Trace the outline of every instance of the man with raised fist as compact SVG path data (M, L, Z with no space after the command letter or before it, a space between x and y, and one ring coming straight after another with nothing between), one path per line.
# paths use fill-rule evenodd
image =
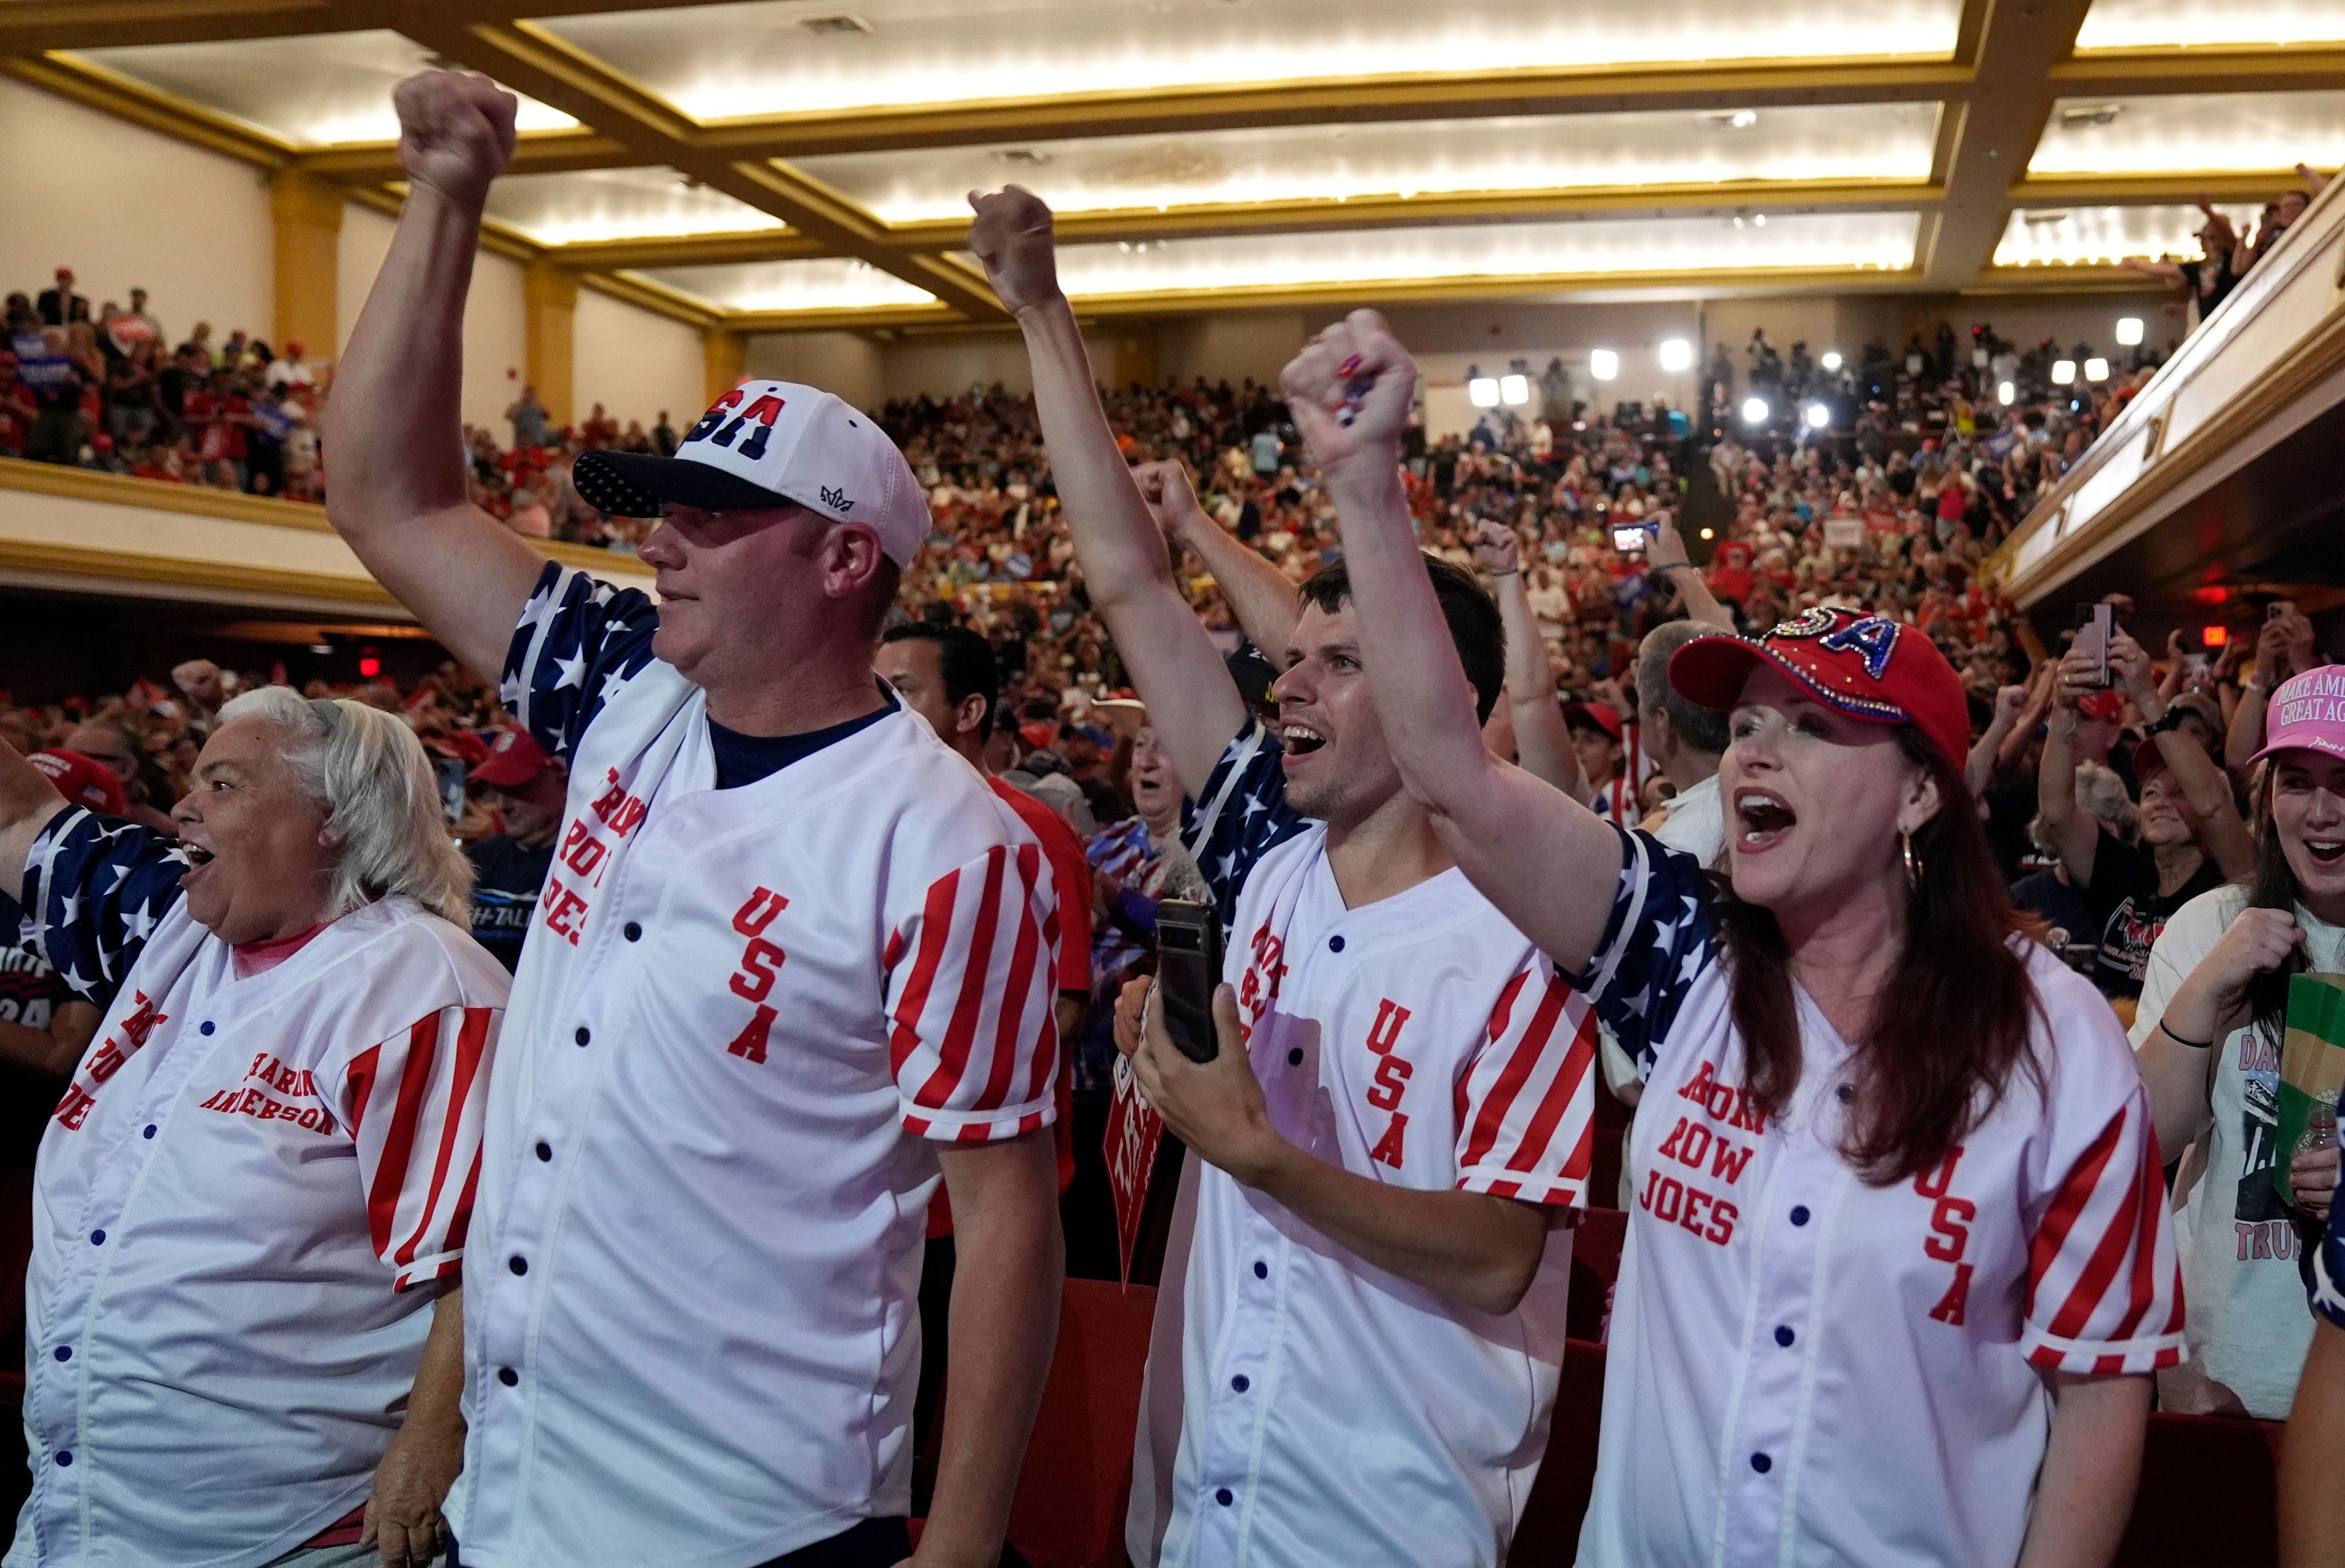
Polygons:
M1051 215L1040 198L1016 187L978 198L969 245L1026 335L1039 416L1084 579L1188 795L1183 829L1229 937L1214 1058L1200 1064L1172 1046L1160 1019L1118 1031L1141 1090L1190 1151L1158 1300L1126 1531L1127 1551L1141 1568L1233 1564L1497 1568L1543 1455L1561 1352L1571 1212L1583 1204L1591 1149L1593 1019L1525 936L1465 883L1422 805L1406 792L1367 694L1348 579L1340 561L1310 578L1284 632L1276 733L1256 722L1173 578L1153 505L1181 507L1178 470L1129 470L1102 410L1075 318L1055 278ZM1448 632L1474 682L1459 706L1486 719L1500 693L1504 659L1498 611L1467 572L1426 559Z
M572 780L564 825L516 977L505 1046L514 1067L491 1098L465 1313L467 1450L449 1515L469 1567L993 1564L1052 1344L1062 1265L1051 1135L1056 1053L1048 954L1061 916L1041 853L1014 814L873 674L872 645L898 580L931 526L904 458L865 415L814 387L752 380L722 395L669 458L601 450L578 460L576 489L604 511L662 520L639 553L657 573L658 602L553 562L467 501L459 424L462 315L487 189L513 149L515 99L477 76L431 72L397 91L410 198L339 373L328 438L337 468L330 518L371 571L472 668L502 671L503 702ZM933 1505L916 1556L907 1533L923 1219L941 1172L960 1235L950 1321L958 1350Z

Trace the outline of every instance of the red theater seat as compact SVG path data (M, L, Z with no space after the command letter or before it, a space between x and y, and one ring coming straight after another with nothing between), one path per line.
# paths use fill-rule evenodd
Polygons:
M1065 1281L1056 1350L1010 1517L1009 1539L1035 1568L1095 1568L1123 1563L1123 1521L1129 1499L1132 1449L1155 1297L1153 1288L1082 1280Z
M1617 1279L1628 1218L1624 1210L1592 1208L1583 1215L1574 1235L1570 1286L1566 1324L1567 1333L1576 1340L1600 1341L1612 1285Z
M2284 1425L2235 1418L2157 1413L2149 1418L2142 1473L2128 1526L2112 1568L2264 1568L2278 1562L2276 1515L2276 1463Z
M1547 1451L1507 1558L1508 1568L1571 1568L1576 1557L1581 1522L1591 1493L1604 1385L1606 1349L1600 1344L1573 1339L1567 1341Z

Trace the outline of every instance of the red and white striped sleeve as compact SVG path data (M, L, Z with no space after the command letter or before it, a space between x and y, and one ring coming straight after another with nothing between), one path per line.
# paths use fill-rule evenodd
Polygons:
M2054 1128L2055 1169L2066 1154L2066 1171L2031 1240L2023 1352L2036 1367L2082 1375L2144 1374L2183 1361L2183 1298L2177 1253L2148 1097L2137 1079L2114 1113L2097 1127L2081 1125L2071 1140Z
M425 1016L407 1029L356 1054L333 1090L337 1110L355 1142L373 1250L393 1272L393 1290L400 1290L459 1274L478 1179L489 1070L502 1013L498 1007L453 1006Z
M1560 980L1545 956L1536 955L1508 982L1487 1022L1485 1043L1457 1083L1458 1189L1561 1208L1584 1207L1591 1166L1597 1024L1587 1000Z
M898 1093L903 1127L914 1136L942 1141L982 1142L1010 1138L1049 1125L1057 1118L1053 1090L1060 1047L1052 1009L1059 910L1041 848L1029 844L998 845L932 883L917 911L897 926L888 941L884 961L892 1071Z

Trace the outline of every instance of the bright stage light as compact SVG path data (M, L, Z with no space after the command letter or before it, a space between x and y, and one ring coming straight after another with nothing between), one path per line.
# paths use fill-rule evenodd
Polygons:
M1828 372L1838 372L1844 363L1843 357L1837 349L1826 351L1822 357L1820 363L1822 368Z
M1765 423L1771 412L1769 402L1763 398L1753 396L1745 400L1741 408L1741 418L1746 424L1758 425Z
M1500 379L1500 400L1507 405L1517 406L1528 403L1530 396L1528 378L1520 374L1508 374Z
M1589 374L1594 379L1609 381L1615 379L1619 372L1619 357L1616 351L1606 349L1595 349L1590 351L1589 360Z
M2110 373L2109 362L2104 358L2096 356L2086 359L2083 368L2086 378L2088 381L2096 383L2106 380Z
M1691 368L1694 356L1692 345L1685 339L1670 339L1661 342L1658 349L1659 362L1663 371L1680 372Z
M2013 381L2007 379L1999 382L1996 390L1997 400L2007 408L2016 402L2016 388Z
M2050 371L2050 379L2056 386L2070 386L2076 379L2077 369L2076 361L2071 359L2061 359L2054 362Z
M1830 408L1821 402L1811 402L1804 407L1802 413L1805 423L1812 430L1822 430L1829 427L1831 420Z
M2137 346L2144 341L2145 327L2142 319L2129 316L2117 319L2115 329L2115 339L2119 345L2129 347Z
M1497 407L1500 400L1500 390L1497 378L1477 377L1469 380L1467 389L1471 403L1477 408Z

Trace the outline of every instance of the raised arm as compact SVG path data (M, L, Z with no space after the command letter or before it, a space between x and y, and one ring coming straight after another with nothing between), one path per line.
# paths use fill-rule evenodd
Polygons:
M2096 857L2099 830L2096 819L2078 806L2076 800L2076 757L2072 742L2077 723L2076 700L2092 686L2085 680L2088 667L2071 651L2054 675L2055 697L2038 770L2038 814L2052 835L2058 859L2072 885L2081 890L2090 885Z
M5 740L0 740L0 895L21 905L25 861L40 832L68 804L48 778ZM13 943L13 933L5 938Z
M1520 567L1520 536L1511 525L1486 518L1477 522L1473 548L1477 566L1490 578L1504 627L1506 652L1505 690L1516 741L1517 758L1524 769L1584 804L1591 804L1593 793L1571 741L1557 695L1552 663L1525 586Z
M1302 606L1296 586L1265 557L1221 527L1199 504L1186 468L1181 461L1167 460L1141 464L1132 471L1141 494L1166 539L1193 552L1207 569L1247 638L1274 663L1283 668Z
M2169 729L2155 737L2160 758L2171 771L2198 822L2203 845L2227 880L2244 881L2253 871L2257 852L2251 836L2238 811L2228 777L2218 764L2193 739ZM2167 705L2152 677L2148 656L2130 636L2121 632L2112 634L2109 657L2131 699L2150 722L2161 717Z
M1965 779L1974 795L1983 795L1992 780L2005 739L2017 724L2031 698L2027 689L2019 685L1999 688L1989 729L1973 745L1965 762Z
M1664 510L1655 516L1653 539L1648 552L1648 575L1662 580L1680 598L1690 619L1732 633L1736 629L1732 615L1712 594L1698 570L1693 567L1671 511Z
M394 96L402 128L399 151L411 187L388 252L336 374L321 434L331 468L328 518L367 568L475 673L493 679L502 666L513 632L543 559L468 499L461 430L462 326L485 196L513 147L516 100L480 76L431 71L402 82Z
M1619 875L1620 854L1615 830L1563 792L1488 754L1481 741L1472 690L1460 666L1416 542L1399 473L1399 447L1416 386L1416 368L1377 314L1361 309L1322 333L1288 365L1282 378L1290 409L1335 501L1358 614L1364 673L1405 785L1430 811L1443 841L1476 885L1567 972L1583 968L1604 931Z
M970 199L977 215L969 241L1001 302L1011 310L1023 334L1031 362L1037 413L1071 536L1092 604L1100 612L1184 788L1196 792L1248 717L1244 703L1210 638L1173 581L1166 543L1113 438L1073 313L1056 279L1051 214L1039 197L1016 186Z

